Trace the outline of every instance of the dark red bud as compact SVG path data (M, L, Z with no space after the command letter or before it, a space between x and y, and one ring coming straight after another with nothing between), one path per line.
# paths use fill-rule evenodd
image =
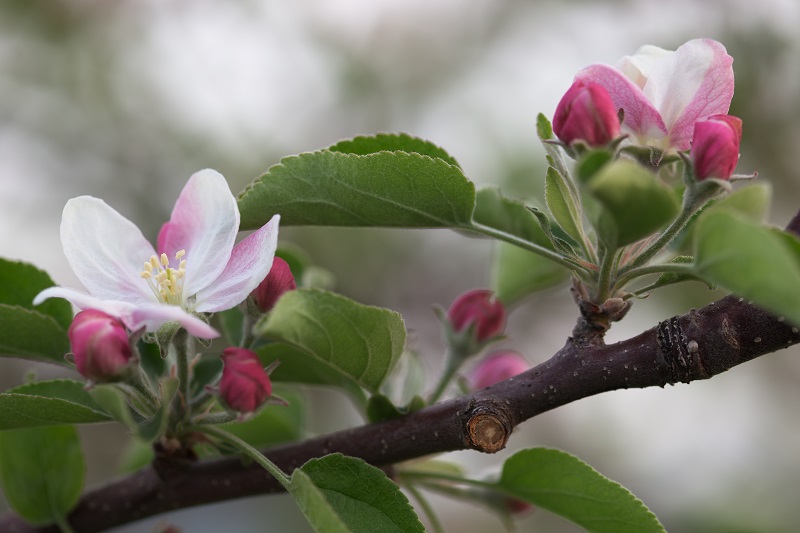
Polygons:
M242 348L231 347L224 350L222 355L223 365L223 370L219 388L220 397L230 409L242 414L249 414L254 412L269 399L272 393L271 382L257 355L252 351Z
M501 334L505 328L506 314L503 304L488 290L474 290L460 296L451 306L447 314L447 319L455 332L461 332L473 324L475 339L479 342L483 342Z
M252 293L256 306L262 313L270 311L274 306L277 301L283 294L296 288L296 283L289 266L282 258L275 257L270 271L265 278Z
M584 81L576 81L563 96L556 109L553 119L553 131L560 140L567 144L580 140L591 146L601 146L607 144L620 135L620 126L618 112L606 89L598 83Z

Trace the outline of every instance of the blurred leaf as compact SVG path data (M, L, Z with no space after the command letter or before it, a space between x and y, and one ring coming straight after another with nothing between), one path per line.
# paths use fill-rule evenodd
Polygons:
M554 167L549 167L546 174L545 189L545 199L548 209L559 227L577 242L582 244L582 213L579 208L577 200L573 193L573 189L562 175Z
M578 178L581 183L586 183L606 164L612 159L612 154L607 150L594 150L582 155L577 167L577 172Z
M664 529L655 516L645 505L626 489L617 483L610 480L576 457L558 450L541 448L518 451L504 463L501 478L497 485L505 493L562 516L594 533L664 533Z
M553 244L542 229L534 216L525 205L520 202L504 197L497 189L487 188L477 191L475 208L472 218L476 223L497 229L550 249L554 249Z
M776 314L784 316L794 324L800 325L800 308L797 304L800 300L800 255L796 237L758 224L727 211L717 211L704 214L698 222L695 238L695 253L697 274L706 281L726 289Z
M237 306L232 308L215 314L218 318L221 331L230 346L240 346L242 341L244 319L241 307Z
M68 329L72 321L73 315L72 308L69 302L60 298L54 298L47 300L38 306L34 307L32 301L39 292L55 284L47 273L28 263L11 261L0 257L0 304L5 304L9 306L20 306L52 317L64 330Z
M311 259L305 250L298 246L291 243L281 242L275 255L286 261L290 269L298 284L303 277L305 269L313 264Z
M359 459L338 454L333 454L317 459L312 459L294 472L288 489L311 525L318 533L416 533L424 533L424 529L407 499L396 484L387 478L383 472Z
M42 360L53 363L64 365L69 365L64 359L64 355L69 352L70 347L66 332L59 324L56 319L51 316L19 306L0 304L0 356L8 356Z
M637 241L654 233L671 221L679 213L679 205L673 190L657 180L654 174L635 162L623 160L619 160L603 167L588 183L588 189L602 207L599 220L596 220L596 227L606 245L612 248L620 247Z
M159 382L160 394L160 406L151 417L145 417L131 407L125 394L117 386L109 384L95 386L90 392L94 400L110 413L114 419L128 427L131 432L139 438L147 442L153 442L164 434L169 418L170 405L177 391L178 385L178 378L164 378Z
M407 404L403 406L397 406L392 403L390 399L380 393L371 397L367 405L367 414L369 422L372 423L401 417L426 407L426 402L422 397L416 396Z
M68 380L53 380L32 383L13 388L0 395L0 430L42 426L103 422L111 420L110 416L97 404L86 390L83 382Z
M376 392L399 358L404 347L406 333L402 318L395 312L381 308L363 305L333 293L312 289L299 289L284 294L270 313L258 321L254 328L255 334L270 340L287 344L319 359L334 369L351 378L371 392Z
M551 261L528 251L504 242L496 243L491 279L491 288L499 299L507 306L511 306L530 294L558 285L568 279L569 273L566 269Z
M352 139L342 141L329 148L329 151L360 155L366 155L382 151L415 153L441 159L453 166L460 167L457 161L443 149L428 141L402 133L381 133L373 136L359 136Z
M402 152L380 152L367 155L358 155L327 151L319 151L286 158L252 183L239 196L238 203L241 214L241 229L256 229L265 223L275 214L281 214L281 225L310 225L376 227L444 228L465 226L470 222L475 200L474 186L459 169L438 158Z
M233 422L220 427L226 431L244 440L254 447L263 448L285 443L296 442L304 436L305 424L305 408L302 396L286 387L274 386L273 393L288 401L288 406L268 404L252 418L244 422Z
M78 501L83 488L85 469L84 460L76 430L71 426L55 426L13 430L0 432L0 477L5 495L15 512L32 524L43 525L55 522L61 522Z

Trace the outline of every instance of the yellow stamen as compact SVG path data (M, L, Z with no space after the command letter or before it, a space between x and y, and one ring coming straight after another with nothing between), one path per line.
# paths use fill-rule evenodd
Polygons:
M162 253L160 257L152 256L148 262L144 263L144 270L139 274L147 283L156 298L163 303L174 305L183 305L182 287L185 276L187 261L183 258L186 254L185 250L181 250L175 254L175 259L179 261L179 265L177 269L169 267L169 260L167 255Z

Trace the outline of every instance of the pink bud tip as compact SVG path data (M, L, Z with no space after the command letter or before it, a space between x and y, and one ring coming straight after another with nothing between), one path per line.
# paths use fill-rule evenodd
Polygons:
M475 338L479 343L485 341L502 333L505 326L506 314L503 304L488 290L473 290L462 295L452 304L447 314L447 319L455 332L460 332L473 325Z
M742 120L732 115L714 115L706 119L695 123L691 152L694 171L697 180L703 180L709 178L727 180L731 177L739 159L739 152L742 133Z
M128 366L132 356L132 351L127 330L119 320L98 310L88 309L77 314L68 330L68 335L71 345L75 363L79 372L85 377L97 382L113 381L121 377Z
M505 350L492 353L486 357L474 368L469 376L468 380L473 390L479 390L490 386L510 378L528 370L530 367L529 363L517 352L509 350Z
M565 143L570 144L580 139L591 146L603 146L619 136L620 124L616 108L607 90L598 83L578 80L574 82L562 98L557 107L553 119L553 129L558 138Z
M254 412L270 398L272 391L271 382L258 357L255 353L247 349L231 347L224 350L222 355L223 365L223 370L219 388L221 398L230 409L242 414L248 414Z
M274 306L277 301L283 294L296 288L296 283L289 266L282 258L275 257L270 271L265 278L252 293L257 308L263 313L270 311Z

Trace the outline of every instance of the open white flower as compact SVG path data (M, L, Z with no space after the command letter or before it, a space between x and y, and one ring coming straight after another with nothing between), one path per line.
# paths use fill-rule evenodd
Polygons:
M118 318L130 329L154 331L166 322L177 321L191 334L203 338L217 338L218 332L193 313L225 311L241 303L269 273L277 245L279 215L235 245L240 219L238 207L225 179L216 171L207 169L194 174L183 189L174 207L170 220L162 228L158 237L158 254L135 225L101 200L90 196L81 196L68 201L62 214L61 235L62 245L69 264L89 294L65 287L51 287L38 294L34 300L35 306L51 297L65 298L81 309L96 309Z

